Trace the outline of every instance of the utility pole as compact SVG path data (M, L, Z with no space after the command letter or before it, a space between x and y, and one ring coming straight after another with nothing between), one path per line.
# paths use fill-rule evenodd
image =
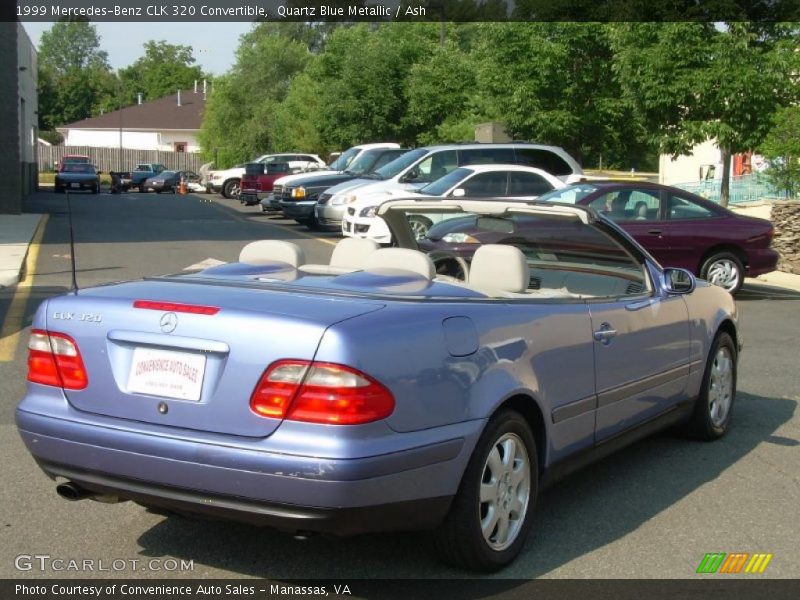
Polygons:
M123 130L122 97L122 82L118 81L118 103L119 125L119 149L118 168L121 173L123 170Z

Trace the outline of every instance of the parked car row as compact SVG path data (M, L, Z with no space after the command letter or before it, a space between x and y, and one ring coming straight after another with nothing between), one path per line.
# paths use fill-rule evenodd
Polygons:
M384 220L376 215L380 205L393 199L502 198L584 205L618 223L664 265L683 268L735 294L740 289L746 276L755 276L775 270L779 254L770 247L774 231L770 221L741 216L704 199L679 189L641 181L589 181L575 160L560 147L517 142L504 144L450 144L411 149L400 148L398 144L367 144L350 148L325 170L281 176L278 169L258 175L266 184L250 187L242 200L249 204L260 203L263 212L280 212L308 228L340 231L344 237L364 238L386 245L395 243ZM469 234L469 224L449 223L444 231L423 214L412 216L411 225L421 247L451 252L455 259L467 260L482 241Z
M241 188L241 179L245 175L246 167L242 164L226 170L213 170L209 171L206 183L206 192L220 193L227 198L238 198ZM318 155L294 153L290 154L266 154L255 159L253 163L267 164L274 163L287 163L292 173L314 171L326 168L326 164Z

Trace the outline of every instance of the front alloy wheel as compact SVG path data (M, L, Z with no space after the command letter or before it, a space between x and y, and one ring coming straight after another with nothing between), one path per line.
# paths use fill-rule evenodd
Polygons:
M733 338L726 332L719 332L711 347L704 374L700 394L696 402L692 416L682 429L693 439L712 441L724 435L729 428L735 399L737 376L737 350Z

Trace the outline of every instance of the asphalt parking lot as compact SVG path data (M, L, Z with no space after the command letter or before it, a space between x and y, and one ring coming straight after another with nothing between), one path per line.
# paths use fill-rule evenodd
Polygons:
M800 556L797 552L797 524L800 519L800 377L797 342L800 337L800 293L748 285L739 297L745 346L741 361L733 429L717 443L697 443L662 434L643 441L564 480L541 495L533 534L519 560L494 578L691 578L706 552L772 552L773 558L764 574L746 577L800 578ZM36 467L15 432L13 406L24 393L26 328L40 299L68 290L71 275L65 197L44 193L29 199L24 209L49 214L30 288L0 291L0 317L15 340L0 357L0 449L4 455L0 510L4 534L0 543L0 577L88 577L93 573L17 569L14 558L22 554L45 554L63 559L128 560L124 569L103 575L150 577L253 577L277 579L299 577L376 578L388 577L441 578L466 576L437 563L426 534L374 535L342 540L314 537L300 542L283 533L236 524L155 515L132 503L106 505L89 501L69 503L55 495L54 486ZM326 261L338 236L332 233L315 234L293 223L215 196L197 195L72 195L79 285L84 286L110 281L177 271L210 258L232 262L246 242L265 238L292 240L303 246L310 262ZM146 561L171 558L193 561L193 570L153 570ZM25 308L17 313L9 309L14 305Z

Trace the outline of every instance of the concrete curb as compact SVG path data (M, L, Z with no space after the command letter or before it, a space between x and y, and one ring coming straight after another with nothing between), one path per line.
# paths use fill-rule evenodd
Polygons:
M20 280L23 272L30 243L44 216L40 214L23 214L19 215L0 215L0 289L16 285Z
M753 278L747 278L744 284L750 284L763 285L800 292L800 275L788 273L780 271L776 271Z

